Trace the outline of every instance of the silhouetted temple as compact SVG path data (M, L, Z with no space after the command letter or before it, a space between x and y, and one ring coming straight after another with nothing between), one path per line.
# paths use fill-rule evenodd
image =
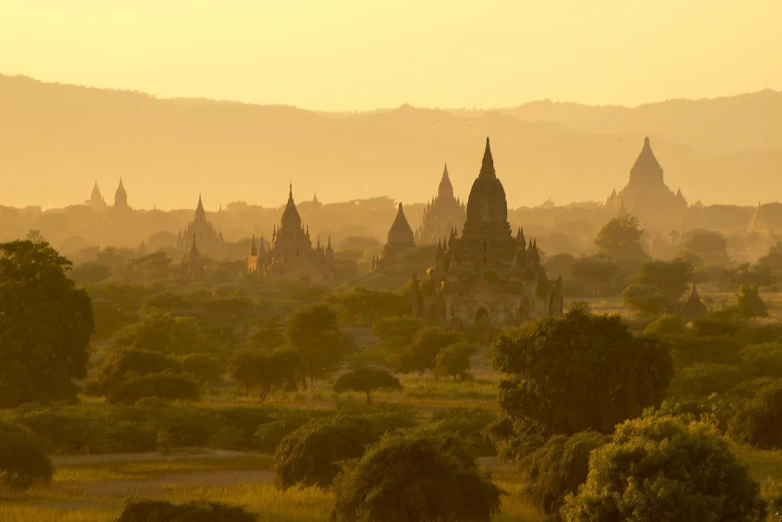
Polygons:
M319 238L313 248L308 227L304 227L293 198L291 185L287 204L282 214L279 228L275 226L268 249L262 237L258 247L254 237L248 257L247 265L248 273L255 276L279 279L286 279L320 281L330 281L334 279L334 254L329 237L326 248L322 246Z
M96 179L93 187L89 201L84 202L96 210L104 210L107 206L104 198L99 188L98 184Z
M434 244L449 236L452 229L464 223L465 217L465 207L454 195L453 187L449 178L448 169L445 165L438 189L438 194L427 205L424 211L422 223L416 232L416 243L421 244Z
M679 312L679 316L687 323L700 317L702 317L708 314L708 310L701 300L695 284L693 284L691 294Z
M222 250L224 246L224 242L222 232L218 232L212 222L207 219L203 205L200 193L193 220L187 224L185 230L179 233L177 239L177 247L183 250L187 248L187 244L191 238L195 238L203 251L213 256L217 256Z
M383 260L389 259L405 251L415 247L414 234L405 215L401 201L398 206L398 210L394 220L387 234L387 240L380 255L373 257L370 267L370 273L374 274L379 269L382 264Z
M128 197L121 178L120 178L118 187L115 192L114 203L113 208L116 210L129 210Z
M434 266L428 270L429 279L420 284L413 278L413 315L455 327L481 323L495 326L517 324L529 319L561 315L563 310L562 280L549 281L541 264L536 241L530 240L528 245L521 228L514 237L507 219L507 203L504 189L496 174L488 137L480 171L472 187L467 204L466 219L461 236L452 228L447 241L438 244Z
M192 238L191 246L189 251L183 255L180 265L180 273L184 276L190 279L200 279L204 274L205 270L203 260L197 247L195 234Z
M630 171L630 178L627 186L618 193L614 190L607 200L606 206L616 208L618 214L631 214L637 217L647 226L680 229L688 205L680 189L675 193L665 185L663 171L652 150L649 138L646 137L641 151Z

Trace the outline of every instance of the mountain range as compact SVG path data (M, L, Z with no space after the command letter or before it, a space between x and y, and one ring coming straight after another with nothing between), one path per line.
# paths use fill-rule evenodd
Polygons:
M647 134L672 190L680 187L690 202L747 204L778 200L782 189L782 93L770 90L715 99L661 101L631 108L537 101L510 108L483 110L419 108L405 105L395 109L350 113L327 113L286 106L257 105L200 99L159 99L143 93L40 82L25 76L0 76L0 205L58 207L84 202L96 179L109 203L121 176L134 208L193 208L200 192L209 211L235 200L276 208L284 203L291 182L297 200L311 199L315 191L322 202L345 201L385 195L408 204L429 200L435 193L446 161L456 194L465 200L479 168L486 135L490 136L497 170L511 207L536 206L549 199L559 204L602 200L627 182L630 168Z

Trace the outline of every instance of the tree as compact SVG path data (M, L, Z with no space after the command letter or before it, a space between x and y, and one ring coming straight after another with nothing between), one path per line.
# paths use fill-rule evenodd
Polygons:
M677 315L661 315L653 320L645 329L643 333L662 335L680 335L685 333L685 324L683 319Z
M270 351L281 346L285 343L284 328L276 315L262 317L259 321L257 327L248 338L247 343L249 348L253 350Z
M366 396L367 404L371 404L374 392L381 389L392 390L401 390L402 386L398 379L384 370L375 368L358 368L342 375L338 378L333 388L337 394L347 391L352 391L363 392Z
M46 243L34 243L30 241L16 241L8 243L0 243L0 408L14 407L25 402L45 402L75 399L79 388L72 380L85 377L89 341L94 328L93 316L90 298L84 290L75 288L75 284L66 275L72 264Z
M770 286L776 284L777 277L774 275L770 266L758 263L757 265L751 265L748 263L742 263L736 268L728 272L727 276L732 283L741 286L745 285L762 286Z
M159 352L127 348L125 349L114 349L107 354L95 373L85 382L84 389L86 394L104 396L108 394L120 383L130 376L142 376L170 371L180 373L183 369L182 363Z
M456 457L436 439L422 434L412 433L406 436L387 436L368 450L360 460L347 464L343 473L337 477L334 487L336 498L331 518L336 522L377 522L418 521L489 522L500 506L500 491L487 476L480 473L472 463Z
M594 289L594 295L601 295L606 289L611 287L614 282L621 273L620 267L609 259L605 257L595 256L583 256L576 259L571 266L571 271L572 277L582 280L590 284Z
M643 335L636 338L618 315L606 316L585 314L577 309L557 318L548 318L538 322L532 334L523 334L511 339L503 335L496 344L492 355L494 368L510 375L499 385L499 405L520 430L532 429L543 434L570 434L590 430L609 434L616 424L628 418L636 417L647 407L660 405L673 376L673 368L667 345L656 336Z
M136 499L132 498L126 503L119 517L116 522L138 522L145 521L168 522L257 522L258 517L239 506L233 506L218 502L202 501L193 501L178 505L165 501Z
M200 399L198 385L187 375L168 372L140 376L134 375L125 378L110 390L107 395L107 403L112 404L133 404L142 398L155 397L166 400L173 400L196 401Z
M655 288L667 301L666 306L675 306L679 304L679 300L687 289L691 274L691 265L686 261L678 259L671 261L652 261L644 264L641 270L640 277L640 283Z
M117 347L132 347L143 350L154 351L175 355L183 355L193 353L202 353L207 351L212 347L205 342L199 322L195 317L176 315L153 307L138 322L125 326L113 335L113 345Z
M399 316L397 317L386 317L378 320L373 323L373 330L376 336L383 341L387 348L397 350L409 347L414 341L416 336L424 327L424 320L410 316Z
M622 296L624 304L642 316L650 316L659 314L665 311L669 303L667 299L654 286L638 284L634 284L629 286L622 292Z
M32 434L26 431L0 421L0 484L12 489L26 489L36 483L49 484L54 472L54 466Z
M351 291L333 294L328 297L327 301L340 307L340 318L343 323L361 325L371 325L376 321L385 317L401 316L410 312L410 296L382 290L371 290L364 287L354 287Z
M690 233L682 246L684 251L691 252L697 256L706 264L719 265L725 265L728 261L728 245L725 236L718 232L703 230L697 230Z
M261 401L265 400L271 392L282 390L296 390L304 378L303 367L300 357L292 350L279 349L273 352L258 352L250 351L239 353L231 363L231 377L247 391L253 391L257 392Z
M569 496L562 511L566 522L583 522L601 520L632 520L638 522L656 522L664 520L687 522L711 521L716 522L763 522L766 515L766 503L761 497L758 484L750 478L746 466L740 463L725 440L714 433L711 426L696 423L686 424L674 418L647 417L628 421L618 427L610 443L594 450L590 456L588 477L576 496Z
M434 362L434 373L443 376L451 376L453 380L464 379L470 376L470 359L476 351L476 346L470 342L462 341L443 348L437 355Z
M71 271L70 276L77 284L84 285L98 283L107 279L111 276L111 270L108 266L95 262L87 262L76 266Z
M758 390L753 399L745 403L731 420L729 424L729 432L732 438L738 442L745 443L764 449L782 449L782 381L778 380Z
M600 231L595 242L599 253L615 261L627 261L642 260L647 258L642 242L643 232L639 225L638 219L634 216L612 218Z
M219 382L226 371L224 363L216 357L205 354L189 354L178 358L179 362L181 363L183 372L189 375L200 384Z
M547 440L543 446L526 457L519 467L522 473L522 496L536 508L547 520L560 521L560 510L564 503L567 495L574 494L587 478L590 453L607 442L608 436L589 431L575 434L571 436L557 435Z
M766 317L768 313L765 303L759 295L759 290L757 286L745 285L741 287L741 292L737 297L737 309L740 316L747 319L757 317Z
M327 490L340 470L340 462L353 458L360 458L366 445L376 441L380 438L372 429L371 423L366 419L347 416L341 416L325 421L312 421L286 436L281 442L275 454L274 469L276 474L275 483L282 490L296 485L305 486L315 486Z
M301 361L304 373L309 380L311 389L315 379L322 378L334 372L339 366L351 348L349 341L338 327L336 314L326 305L314 305L300 310L292 315L287 331L287 337L290 345L298 354Z
M408 373L417 372L421 374L428 370L434 372L436 358L442 349L463 340L462 335L457 332L444 330L430 327L420 331L411 347L407 350L399 355L397 366L398 371L402 373Z

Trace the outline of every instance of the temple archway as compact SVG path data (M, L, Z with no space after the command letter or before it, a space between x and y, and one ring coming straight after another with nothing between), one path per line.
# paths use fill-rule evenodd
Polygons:
M481 307L476 313L474 319L476 324L489 324L491 323L489 314L485 308Z

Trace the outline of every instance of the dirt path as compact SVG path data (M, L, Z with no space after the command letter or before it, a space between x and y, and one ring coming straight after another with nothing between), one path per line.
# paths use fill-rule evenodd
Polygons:
M168 455L164 455L155 452L145 453L110 454L82 455L55 455L50 457L55 466L65 467L70 466L96 464L118 462L141 461L168 461L185 460L238 458L251 456L256 457L262 456L262 453L222 450L214 450L204 449L194 453L176 453Z

